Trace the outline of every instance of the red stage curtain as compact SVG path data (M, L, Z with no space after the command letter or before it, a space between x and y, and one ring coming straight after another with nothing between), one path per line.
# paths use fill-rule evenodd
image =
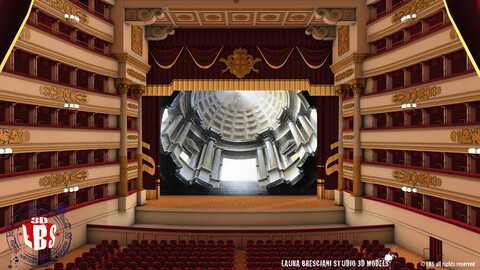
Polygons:
M480 61L480 36L477 34L480 33L480 0L464 0L460 1L456 0L444 0L444 2L451 20L453 22L462 42L472 61L479 76L480 76L480 70L477 68Z
M331 48L324 48L319 50L304 48L306 47L297 46L298 51L305 62L306 65L312 69L316 69L320 68L324 65L328 58L331 52Z
M330 164L326 164L328 158L339 152L336 147L332 149L331 145L338 142L338 117L334 117L338 115L338 97L334 96L323 96L321 97L317 97L317 127L318 133L317 157L318 165L323 165L318 167L317 174L317 179L324 179L324 187L328 190L336 189L338 186L338 173L336 172L326 176L326 167L332 167L336 162Z
M258 46L257 47L263 59L271 69L278 69L283 67L288 60L290 56L294 49L294 47L288 47L281 49L274 49L261 46L262 47Z
M212 49L201 49L193 47L186 47L187 51L190 55L195 63L198 67L204 69L208 69L214 64L223 48L223 46L219 46Z
M0 25L2 26L0 29L0 35L1 39L0 44L0 72L1 72L6 62L8 56L13 48L18 36L23 28L23 26L27 20L34 0L18 0L14 1L10 0L0 0Z
M177 61L180 55L184 48L183 46L181 47L177 47L169 49L162 49L151 47L149 49L150 54L155 63L161 68L164 69L170 69Z

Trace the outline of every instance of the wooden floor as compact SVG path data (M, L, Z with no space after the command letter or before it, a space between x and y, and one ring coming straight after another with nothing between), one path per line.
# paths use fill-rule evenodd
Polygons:
M173 195L165 196L161 195L159 199L153 200L147 200L146 204L138 207L159 208L190 209L292 209L296 208L305 209L328 208L341 207L336 205L335 205L333 200L325 200L319 199L315 196L296 196L292 195L282 196L231 196L227 195L213 196L207 196L203 195L199 196L179 196Z
M425 261L422 257L407 250L399 246L392 246L386 245L394 251L399 253L399 256L405 257L407 262L411 262L415 264L415 267L418 262ZM65 267L68 262L74 262L75 257L81 257L83 252L88 252L93 245L87 245L89 246L84 246L67 253L64 257L59 260L59 262L62 262ZM234 259L235 263L234 268L236 270L246 270L246 260L245 251L237 250L235 253L235 257ZM432 268L438 270L444 270L449 268L441 267L428 267L429 269ZM46 270L42 266L37 268L32 268L35 270ZM49 267L53 269L53 266Z

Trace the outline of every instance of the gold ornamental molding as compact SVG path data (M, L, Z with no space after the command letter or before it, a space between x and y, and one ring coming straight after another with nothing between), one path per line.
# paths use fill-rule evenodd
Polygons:
M127 139L132 140L138 139L138 136L136 135L129 135L128 134Z
M480 144L480 128L462 128L464 129L457 130L453 130L451 133L451 140L458 143L463 144Z
M27 143L30 139L30 132L28 131L18 129L14 128L0 128L0 145L23 144L22 143Z
M129 104L128 102L127 107L133 109L138 109L138 106L134 104L130 103Z
M78 17L82 23L86 23L85 24L89 22L89 19L86 13L82 9L71 3L67 0L46 0L51 6L58 10L63 14L65 14L74 15Z
M131 171L139 169L138 168L138 167L136 164L135 166L131 166L127 168L127 171Z
M136 79L137 79L142 82L146 82L146 77L142 74L130 68L127 68L127 74Z
M441 186L441 179L435 176L433 176L427 173L418 173L414 171L400 170L396 170L392 172L392 177L397 180L404 183L410 183L413 185L419 185L427 187L437 187Z
M31 36L31 33L29 29L28 28L24 28L20 34L19 37L19 39L26 40L30 40Z
M343 168L345 170L349 171L353 171L353 166L344 165Z
M404 16L411 14L417 13L426 8L432 3L438 1L436 0L416 0L395 12L393 16L392 17L392 23L396 23L401 22L401 18Z
M80 91L64 89L52 86L41 86L39 89L40 94L41 94L54 100L63 101L67 103L87 103L88 101L88 96Z
M349 25L343 25L338 28L338 56L339 56L345 53L349 50Z
M414 102L417 100L427 100L440 94L441 92L441 87L439 86L427 86L419 88L408 90L403 91L392 96L392 102L395 103L403 103Z
M354 69L352 68L350 69L349 69L335 76L335 82L341 81L349 77L354 74Z
M354 107L354 103L351 103L343 105L343 109L346 110Z
M450 39L453 40L457 38L458 38L457 34L455 30L456 29L451 29L450 34Z
M300 79L256 80L244 79L246 80L230 79L221 80L215 79L210 80L178 79L172 81L172 83L168 85L161 84L147 85L145 96L171 96L174 91L237 91L241 90L250 91L296 91L300 90L308 91L311 96L336 96L335 88L334 85L324 84L310 84L309 79Z
M247 49L243 48L236 48L231 55L228 56L227 59L223 58L220 58L219 61L225 63L227 67L221 71L224 73L229 70L233 74L238 78L244 78L244 76L249 74L252 70L257 73L260 71L257 69L255 69L254 65L262 60L259 58L255 58L251 55L248 54Z
M354 136L352 135L344 135L343 138L345 140L353 140L354 138Z
M132 25L131 28L131 50L142 56L143 54L143 28L140 26L136 25Z
M39 185L41 186L50 187L54 187L62 185L66 185L70 183L77 183L81 181L84 181L88 176L88 171L82 170L72 170L74 171L69 171L61 173L54 173L48 176L43 177L39 181Z

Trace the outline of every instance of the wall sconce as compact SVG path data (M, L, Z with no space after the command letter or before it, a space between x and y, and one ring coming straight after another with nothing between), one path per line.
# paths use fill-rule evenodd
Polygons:
M468 151L469 155L472 157L477 159L480 158L480 148L469 148Z
M9 156L13 152L11 148L0 148L0 158L5 158Z
M72 14L65 14L64 16L67 21L75 25L78 24L80 20L79 17Z
M410 193L413 192L413 193L417 193L417 190L414 185L413 188L408 187L404 186L402 188L402 191Z
M78 104L68 103L64 103L64 108L70 111L71 111L79 109L79 105Z
M79 190L78 186L76 186L72 188L73 187L68 188L66 184L66 188L63 190L65 194L66 193L71 192L69 193L77 192Z
M415 103L404 103L406 104L402 104L401 107L404 110L408 112L415 110L417 108L417 104Z
M409 14L405 16L404 15L401 19L401 22L404 23L413 21L416 17L416 14Z

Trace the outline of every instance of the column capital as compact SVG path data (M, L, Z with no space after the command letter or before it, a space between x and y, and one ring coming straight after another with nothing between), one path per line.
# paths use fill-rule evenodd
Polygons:
M129 88L131 89L133 94L137 99L141 99L145 92L145 86L141 85L133 85Z
M356 78L349 81L350 85L351 88L354 94L360 94L362 93L364 89L366 84L366 80L363 78Z
M275 139L273 132L271 128L268 128L256 134L257 139L261 139L265 141L274 141Z
M290 122L294 120L294 118L290 113L287 107L283 107L281 112L279 116L278 116L276 120L280 123L285 122Z
M336 85L335 88L337 96L341 99L342 99L346 98L347 94L350 89L350 85L344 84L340 84L342 85Z
M123 78L116 78L115 81L115 86L118 90L119 94L123 95L126 94L127 94L128 90L129 90L131 81L127 79Z

